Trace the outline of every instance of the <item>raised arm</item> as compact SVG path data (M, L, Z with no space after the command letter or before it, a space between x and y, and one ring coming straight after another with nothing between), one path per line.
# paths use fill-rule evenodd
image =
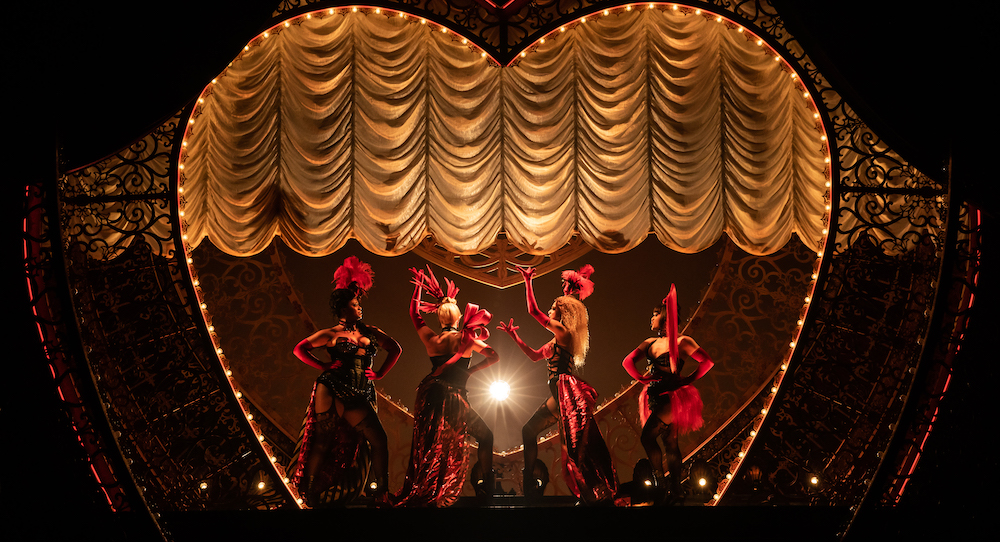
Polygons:
M647 350L652 339L648 339L637 347L628 355L623 360L622 365L626 372L635 380L644 384L658 380L641 374L635 365L645 358Z
M715 365L706 351L702 348L692 339L686 336L682 336L678 342L679 352L693 359L698 362L698 366L695 372L682 380L682 385L688 385L701 378Z
M370 380L379 380L385 377L401 356L401 348L397 341L390 337L377 327L371 326L370 328L374 333L380 345L387 353L386 359L378 371L376 372L371 369L366 370L366 374Z
M332 334L328 328L315 333L299 342L293 349L293 354L304 363L316 369L323 370L333 369L339 367L341 361L337 360L331 363L324 362L314 356L311 352L312 349L329 344Z
M542 352L542 350L535 350L531 348L523 342L517 333L518 326L513 325L513 319L508 323L501 322L497 328L498 329L507 333L516 343L525 355L534 362L537 362L545 357Z
M548 328L550 320L546 314L541 311L537 303L533 289L532 280L536 273L535 269L531 267L524 268L519 266L518 269L524 279L526 299L528 313L543 326Z

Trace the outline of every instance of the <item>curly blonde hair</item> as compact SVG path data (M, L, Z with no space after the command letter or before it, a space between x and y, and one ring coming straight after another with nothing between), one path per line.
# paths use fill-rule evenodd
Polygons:
M589 319L588 312L584 304L573 296L561 296L555 299L556 306L559 310L559 320L570 334L570 351L576 368L581 368L585 363L585 359L589 349Z

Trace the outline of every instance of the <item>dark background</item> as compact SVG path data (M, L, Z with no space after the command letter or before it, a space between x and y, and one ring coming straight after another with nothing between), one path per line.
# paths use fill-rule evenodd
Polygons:
M996 171L986 163L996 152L994 75L996 71L995 8L951 3L775 0L776 5L819 68L877 134L926 173L941 174L950 163L955 195L984 209L984 263L968 335L937 425L906 496L906 510L897 517L903 532L921 540L929 532L968 532L972 525L985 524L984 511L998 500L990 493L992 472L999 462L990 450L993 418L986 397L997 376L990 334L1000 328L991 308L996 301L995 194ZM6 8L4 31L5 143L7 166L3 179L11 212L6 213L5 261L20 262L21 201L25 182L54 176L58 159L67 167L81 166L119 149L182 108L267 22L277 2L273 0L149 3L129 2L19 4ZM2 377L0 416L4 464L0 488L2 523L25 521L10 504L42 510L49 526L57 525L63 515L84 519L104 510L59 406L26 308L23 278L15 271L8 305L16 316L4 329L13 348Z

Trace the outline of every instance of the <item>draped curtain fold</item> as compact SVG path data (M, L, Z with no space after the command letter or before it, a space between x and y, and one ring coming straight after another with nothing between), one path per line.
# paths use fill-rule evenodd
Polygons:
M820 248L826 176L825 151L811 106L783 65L737 30L699 16L648 10L590 20L547 41L512 67L496 68L460 39L409 19L357 14L316 17L280 30L247 50L206 90L186 139L183 186L186 233L193 246L207 238L229 254L246 255L262 251L277 234L297 252L318 256L334 252L352 236L373 253L388 255L407 252L428 235L454 253L476 253L491 245L502 230L513 243L532 253L552 253L578 232L587 243L604 252L623 252L654 233L663 244L682 252L702 251L726 233L746 252L765 255L782 247L794 232L810 247Z

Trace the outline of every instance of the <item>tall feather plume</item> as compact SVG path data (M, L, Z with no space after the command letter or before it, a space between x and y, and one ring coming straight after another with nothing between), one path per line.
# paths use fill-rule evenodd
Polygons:
M342 265L338 267L334 274L334 284L336 289L347 288L351 288L352 284L354 285L358 295L364 295L373 285L374 272L369 264L363 262L355 256L348 256Z
M564 295L577 295L581 301L593 293L594 289L594 283L590 280L590 276L594 273L594 269L590 264L586 264L577 271L569 270L563 270L561 276L563 283L563 291Z
M442 289L439 282L428 264L427 272L418 275L415 273L418 278L414 278L411 283L421 286L425 291L438 300L438 303L430 303L423 301L419 301L418 310L425 313L435 313L442 299L446 297L456 299L460 289L449 279L445 278L447 290Z

